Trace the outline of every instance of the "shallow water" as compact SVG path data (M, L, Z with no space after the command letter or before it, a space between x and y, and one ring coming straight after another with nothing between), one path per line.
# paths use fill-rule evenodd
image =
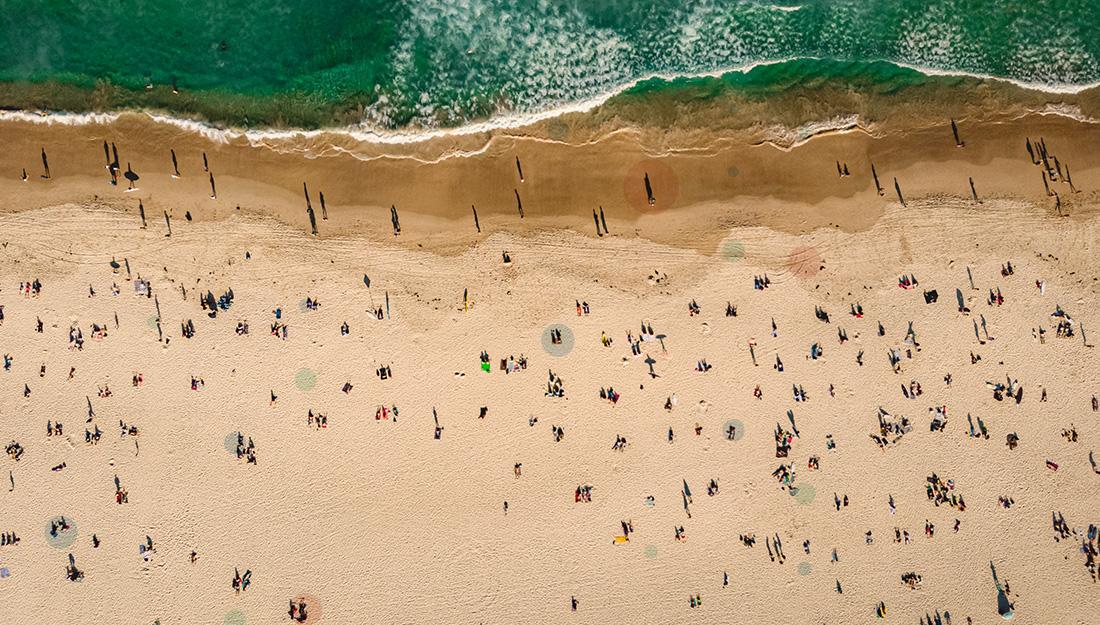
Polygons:
M839 1L790 3L649 0L645 1L455 0L338 0L322 3L288 0L251 6L215 0L121 4L112 0L24 0L6 3L0 18L0 40L9 56L0 71L0 105L85 110L152 107L245 126L283 125L311 127L361 123L380 129L454 127L499 114L523 114L559 108L612 93L653 75L678 76L717 73L762 62L813 57L830 63L786 63L744 79L734 73L727 86L760 91L813 78L859 80L882 89L897 89L916 75L899 64L945 72L995 76L1054 90L1076 88L1100 80L1100 6L1087 0L1037 0L1026 2L968 2L961 0ZM886 59L890 64L846 64ZM668 83L649 83L639 89L660 88ZM170 85L175 84L185 93L173 96ZM146 94L148 82L159 87Z

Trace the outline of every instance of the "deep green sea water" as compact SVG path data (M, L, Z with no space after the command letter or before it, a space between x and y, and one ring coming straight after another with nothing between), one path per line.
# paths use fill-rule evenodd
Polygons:
M828 73L851 71L850 61L882 61L932 70L1002 77L1056 91L1100 82L1100 0L837 0L833 1L601 0L271 0L264 2L209 0L0 0L0 106L84 110L149 106L236 124L311 126L358 122L381 128L456 126L496 115L541 112L596 98L655 74L668 77L721 72L760 62L813 57L827 62L800 61L726 78L727 87L756 88L831 78ZM857 82L899 81L914 73L889 64L861 64L887 76L841 76ZM668 82L652 81L633 90L660 89ZM178 85L182 95L172 95L170 85Z

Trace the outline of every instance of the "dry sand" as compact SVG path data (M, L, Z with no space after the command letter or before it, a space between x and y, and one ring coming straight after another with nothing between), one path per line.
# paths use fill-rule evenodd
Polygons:
M955 624L1000 622L990 563L1010 586L1018 623L1094 623L1098 595L1080 546L1100 502L1100 479L1088 462L1100 439L1090 399L1100 391L1093 335L1099 333L1094 189L1100 182L1093 127L1035 120L987 134L918 161L919 136L906 151L859 133L819 139L790 151L760 145L698 158L678 154L654 164L657 197L678 178L680 204L648 214L624 184L642 149L539 147L524 157L528 183L511 182L515 146L473 160L447 159L436 166L335 157L319 163L233 145L210 148L222 195L211 203L193 144L176 148L188 171L179 182L151 164L153 138L121 142L122 165L141 156L141 191L126 195L107 184L95 129L20 125L0 164L38 176L37 146L47 139L55 180L0 181L8 212L1 217L0 350L14 359L0 378L0 438L24 446L22 459L3 458L14 479L0 524L22 541L0 548L1 586L12 623L288 623L287 600L305 596L314 623L867 623L884 601L890 622L915 623L926 613L949 611ZM1057 217L1022 146L1041 124L1049 146L1073 165L1077 196L1062 191L1070 217ZM331 199L320 239L303 234L302 178ZM873 443L879 406L912 422L912 431L886 450ZM927 500L924 484L934 471L966 498L965 512ZM787 459L776 458L773 431L793 409L799 434ZM566 356L548 354L542 336L553 323L567 327L575 342ZM199 306L199 294L233 289L233 306L210 320ZM1023 402L996 401L986 383L1010 376L1025 387ZM610 237L594 238L589 213L607 186ZM76 523L71 546L54 546L47 522L59 514ZM663 336L633 357L626 338L645 321ZM901 349L910 320L921 346L893 372L887 350ZM156 307L111 260L152 283L166 340L158 341ZM226 445L239 432L255 441L257 464L246 464ZM967 174L996 189L979 206L963 199ZM1059 305L1074 318L1075 337L1057 338L1051 315ZM514 185L531 194L523 228L507 198ZM794 496L770 475L783 462L797 471ZM1056 542L1051 513L1059 512L1079 534ZM549 369L565 379L565 398L544 396ZM873 153L887 197L876 196L865 171ZM929 431L932 406L949 407L946 431ZM252 571L252 586L238 595L230 587L235 569ZM500 359L524 354L527 369L509 374L497 369ZM967 412L987 424L990 439L968 437ZM769 560L764 538L780 536L786 561ZM388 204L402 207L402 236L389 233ZM289 330L285 341L268 332L278 307ZM979 344L972 325L981 314L994 340ZM69 552L85 576L78 584L64 576ZM16 286L38 278L42 295L25 299ZM744 424L740 440L726 440L724 425L733 418ZM465 212L482 198L480 238ZM892 198L892 176L902 178L909 206ZM83 350L67 349L70 326L84 332ZM908 401L898 387L916 380L924 395ZM398 421L374 419L381 405L399 407ZM308 410L328 416L325 430L307 425ZM851 178L835 177L835 157L856 169ZM627 519L634 525L629 543L612 544ZM135 204L143 197L150 227L140 230ZM684 481L694 494L689 519L680 500ZM119 437L118 420L140 427L138 437ZM593 486L592 503L573 502L580 485ZM65 435L46 437L46 421L63 421ZM897 288L902 273L919 277L915 291ZM607 385L622 394L616 406L597 395ZM127 504L115 504L114 475L128 492ZM148 534L157 550L147 562L138 551ZM85 444L82 428L103 430L99 444ZM909 531L911 545L893 543L894 526ZM970 314L956 312L955 288L966 296ZM910 570L923 576L916 591L901 582ZM165 238L162 209L173 213L173 236ZM1005 305L988 305L987 290L1000 288ZM767 273L771 287L754 291L753 276ZM794 402L791 384L804 386L809 401ZM490 353L491 374L479 370L481 350ZM91 324L107 325L107 337L92 339ZM197 334L181 337L180 324L192 319ZM371 316L389 296L389 319ZM574 300L587 301L592 314L577 316ZM923 289L938 289L939 302L925 304ZM815 305L831 313L828 325L814 318ZM850 506L835 510L833 494L850 497ZM625 451L611 450L617 434L628 439ZM822 359L808 358L815 341L825 348ZM392 380L375 376L380 365L392 366ZM445 430L434 439L433 408ZM87 395L96 413L87 425Z

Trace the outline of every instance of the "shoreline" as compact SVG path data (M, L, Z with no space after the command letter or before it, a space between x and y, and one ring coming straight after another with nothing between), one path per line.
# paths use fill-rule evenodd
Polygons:
M556 2L545 0L361 0L287 3L40 3L0 23L10 62L0 69L0 408L7 515L0 527L0 584L19 623L177 623L338 625L342 623L527 625L712 624L893 623L1089 623L1100 579L1100 351L1100 1L1038 0L1004 10L953 0Z
M1081 99L1100 116L1100 82L1046 84L959 70L946 70L887 60L849 61L806 56L756 61L716 70L693 73L652 73L620 83L599 94L573 102L559 103L540 110L495 112L487 117L464 120L463 124L432 127L383 127L355 121L337 100L324 105L308 93L281 93L254 95L204 91L174 93L168 87L156 86L146 92L109 86L86 87L58 82L0 83L0 119L40 119L48 123L100 123L103 119L132 114L145 114L158 121L226 140L244 136L254 141L313 138L328 135L346 137L359 142L383 144L411 144L487 133L523 130L568 116L592 114L605 107L615 111L619 102L639 95L666 92L688 104L692 97L681 92L701 85L705 89L741 84L757 88L768 83L760 75L787 73L800 63L795 75L811 78L816 90L824 86L875 88L874 77L910 72L916 87L934 87L938 81L966 81L967 89L1005 91L1024 100L1054 96L1063 101ZM248 113L234 120L214 109L194 105L205 97L278 104L289 111L296 100L313 108L329 107L329 123L302 125L264 122L248 123ZM67 108L58 106L49 94L51 89L65 94L62 100L85 105ZM125 97L94 94L102 89L126 92ZM179 107L167 105L174 98L181 98ZM787 76L783 78L790 86L798 82ZM345 120L343 124L334 124L337 118ZM782 98L782 88L774 97Z
M584 128L565 140L546 139L535 129L530 135L495 133L399 146L338 141L332 138L255 144L240 137L219 142L140 115L121 115L106 123L66 126L17 121L0 122L0 139L10 148L0 155L0 194L20 200L13 206L31 208L70 202L103 201L136 215L139 199L151 217L167 210L173 219L215 220L237 211L270 216L308 233L309 227L301 184L307 183L318 209L318 192L325 193L330 220L318 217L320 237L363 232L377 239L393 239L388 210L396 205L404 226L395 243L452 253L498 230L518 233L565 229L595 237L591 212L603 207L613 235L641 238L714 255L728 226L757 225L788 233L807 233L819 229L866 230L898 201L891 182L896 175L908 203L920 205L922 198L970 197L968 178L973 177L980 198L1015 198L1056 219L1055 199L1045 194L1040 169L1028 161L1024 139L1043 137L1051 152L1071 168L1076 194L1062 180L1052 186L1070 219L1090 218L1097 210L1100 185L1100 157L1089 147L1100 140L1100 126L1059 115L1035 114L958 122L965 148L954 147L948 120L907 130L895 124L866 129L846 124L807 137L789 147L759 140L759 133L744 135L648 128L617 128L591 137ZM109 185L102 142L116 144L123 172L129 164L141 177L134 192ZM207 173L200 168L206 152L220 195L211 201ZM53 179L40 180L40 149L49 153ZM650 175L658 202L647 204L642 180ZM177 153L183 177L172 179L169 147ZM876 195L869 166L874 163L884 194ZM846 162L852 175L838 178L834 162ZM483 232L475 232L470 205L476 206ZM519 181L515 158L519 157L527 179ZM525 217L518 216L515 193L520 193ZM21 182L18 173L26 168L30 180Z

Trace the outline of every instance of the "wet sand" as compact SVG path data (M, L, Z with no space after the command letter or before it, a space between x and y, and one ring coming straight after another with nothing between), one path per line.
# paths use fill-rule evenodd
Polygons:
M11 122L0 125L0 138L8 147L0 157L0 170L15 173L0 182L0 194L20 199L8 211L84 201L102 201L135 213L139 198L150 215L168 213L181 220L187 210L198 220L218 219L234 213L271 216L298 229L309 231L301 183L307 182L319 214L318 191L325 193L329 217L319 228L321 237L362 233L380 237L391 231L389 207L396 205L404 228L398 244L455 253L477 240L470 205L476 206L483 231L520 233L566 229L594 237L591 211L603 207L611 231L711 254L729 226L762 226L789 233L807 233L823 227L859 232L872 226L897 199L892 182L896 176L907 202L929 197L970 198L969 177L973 178L980 198L1020 198L1055 214L1054 200L1045 194L1040 169L1029 163L1024 141L1044 139L1049 151L1071 167L1076 194L1063 181L1054 185L1066 212L1079 219L1093 214L1100 177L1100 158L1089 146L1100 140L1100 126L1057 116L1030 115L1020 119L958 124L966 147L956 148L947 119L940 126L904 132L858 128L814 137L794 147L771 144L744 145L738 137L713 137L700 146L693 135L681 146L673 132L663 138L666 145L654 145L649 131L619 130L575 145L542 137L540 128L529 128L530 137L511 131L442 139L414 145L359 144L346 137L328 135L267 140L258 146L241 137L224 141L210 140L140 114L127 114L108 125L64 126ZM117 144L123 171L129 163L141 175L138 192L124 193L125 179L116 187L109 186L102 146L104 140ZM208 174L201 169L204 151L217 180L218 198L210 201ZM48 183L39 180L41 147L48 151L53 177ZM179 156L182 178L172 180L169 147ZM873 162L885 194L876 195L870 169ZM647 203L644 175L651 179L656 204ZM847 163L851 176L838 177L835 162ZM519 181L515 157L520 157L526 181ZM518 213L514 192L519 191L525 217ZM28 184L18 180L22 167L31 175Z

